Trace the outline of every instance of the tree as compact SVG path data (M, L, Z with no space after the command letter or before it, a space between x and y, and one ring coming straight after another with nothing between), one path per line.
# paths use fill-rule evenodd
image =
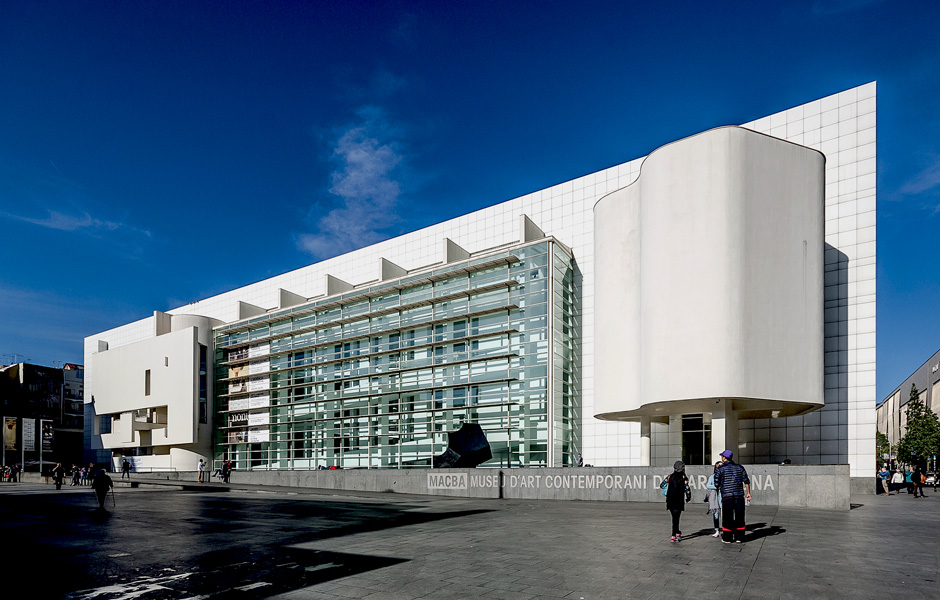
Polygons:
M919 397L919 393L916 386L912 384L910 398L906 406L907 424L905 433L898 443L897 452L898 460L907 463L924 462L937 453L940 448L940 420L934 412L926 407Z
M892 453L896 449L890 445L888 437L883 433L879 431L876 431L876 463L880 464L886 461L888 456L889 458Z

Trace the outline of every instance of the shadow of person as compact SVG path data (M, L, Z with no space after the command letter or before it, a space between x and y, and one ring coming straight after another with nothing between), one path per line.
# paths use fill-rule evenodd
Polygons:
M763 538L765 537L778 535L786 532L786 529L778 526L763 526L752 530L748 526L747 541L751 541Z
M699 537L712 536L714 532L714 528L708 528L706 529L701 529L697 531L691 533L687 535L685 534L682 535L682 540L686 540Z

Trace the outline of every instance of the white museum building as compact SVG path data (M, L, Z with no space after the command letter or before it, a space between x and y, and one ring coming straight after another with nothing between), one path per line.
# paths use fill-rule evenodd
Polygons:
M127 457L138 470L192 471L199 456L211 462L230 458L244 471L428 468L447 447L448 434L467 422L481 425L494 455L483 467L573 467L579 453L594 467L671 465L678 457L692 465L708 465L727 447L745 464L848 465L853 479L875 477L875 368L876 86L873 82L737 126L721 126L663 146L642 157L348 253L86 337L84 397L93 450L108 451L116 464Z

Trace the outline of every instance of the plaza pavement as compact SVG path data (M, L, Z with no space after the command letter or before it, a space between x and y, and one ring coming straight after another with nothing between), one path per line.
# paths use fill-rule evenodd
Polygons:
M96 511L90 490L34 484L0 484L0 510L6 547L17 550L5 558L7 571L34 579L50 573L38 598L67 598L71 600L252 598L307 599L363 598L385 600L492 598L518 599L719 598L936 598L940 590L940 495L928 490L924 500L906 495L854 497L851 512L756 506L748 509L748 543L726 545L711 537L711 521L702 502L692 502L682 517L683 542L669 543L670 519L662 504L461 499L356 492L208 485L194 492L151 487L119 488L106 515Z

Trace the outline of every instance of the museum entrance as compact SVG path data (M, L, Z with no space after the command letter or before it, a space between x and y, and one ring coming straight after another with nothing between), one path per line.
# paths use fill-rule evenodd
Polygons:
M681 416L682 456L683 462L688 465L701 465L710 464L711 446L711 414L690 414Z

